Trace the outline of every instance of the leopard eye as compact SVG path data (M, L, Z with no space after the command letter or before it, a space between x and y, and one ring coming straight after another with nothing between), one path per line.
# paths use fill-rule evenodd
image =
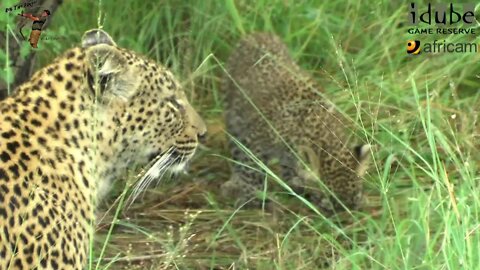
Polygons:
M174 100L171 100L171 103L178 109L183 109L183 107L176 99L172 99Z
M166 99L171 106L175 109L183 112L185 110L183 105L173 96L170 97Z

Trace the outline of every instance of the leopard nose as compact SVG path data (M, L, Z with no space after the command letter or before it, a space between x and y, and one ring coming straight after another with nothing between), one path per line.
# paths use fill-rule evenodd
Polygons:
M197 137L199 142L201 143L205 143L206 141L207 133L205 130L204 132L198 133Z

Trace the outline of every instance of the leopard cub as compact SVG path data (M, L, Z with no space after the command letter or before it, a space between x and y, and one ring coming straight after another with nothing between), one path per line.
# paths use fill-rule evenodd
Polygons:
M322 95L322 89L309 74L304 71L292 60L284 43L275 35L264 33L254 33L241 40L229 59L222 87L226 95L225 108L227 132L231 135L230 145L232 156L235 161L232 178L222 185L222 193L226 196L236 198L238 203L243 203L252 198L255 192L263 189L265 173L258 165L260 161L267 165L276 160L279 177L284 181L296 192L308 199L327 212L359 207L362 196L362 180L370 150L369 145L358 145L351 148L348 144L350 134L346 129L346 121Z

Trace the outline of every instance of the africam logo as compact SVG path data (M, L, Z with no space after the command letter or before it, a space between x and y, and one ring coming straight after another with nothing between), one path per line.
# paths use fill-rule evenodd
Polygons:
M419 55L421 52L426 53L478 53L478 44L474 43L462 42L455 43L451 42L435 40L432 42L424 42L422 47L420 40L408 40L407 43L407 53L411 55Z

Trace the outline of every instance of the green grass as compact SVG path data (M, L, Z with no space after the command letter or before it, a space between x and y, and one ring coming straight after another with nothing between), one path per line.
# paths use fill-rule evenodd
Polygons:
M119 45L145 54L169 66L182 82L191 101L208 123L210 136L193 161L189 175L170 181L165 179L128 208L114 195L100 210L95 242L93 246L91 269L131 269L134 265L141 269L319 269L323 267L339 269L477 269L480 262L480 231L479 164L478 121L480 54L442 54L408 57L405 51L406 41L415 37L407 34L405 25L406 1L290 1L286 0L230 1L123 1L103 0L100 6L98 1L66 1L56 13L47 32L65 37L65 41L42 41L39 54L42 63L48 62L62 51L78 43L83 32L100 25L114 37ZM286 43L296 61L323 85L325 94L356 126L354 140L374 144L371 166L365 179L365 206L357 213L341 215L328 219L312 210L308 202L286 196L275 202L273 210L232 208L232 202L219 196L219 186L229 178L229 157L223 123L223 94L218 84L224 71L221 66L240 37L254 31L276 32ZM419 39L479 42L477 38L458 36L419 37ZM118 181L116 194L121 196L126 181Z

